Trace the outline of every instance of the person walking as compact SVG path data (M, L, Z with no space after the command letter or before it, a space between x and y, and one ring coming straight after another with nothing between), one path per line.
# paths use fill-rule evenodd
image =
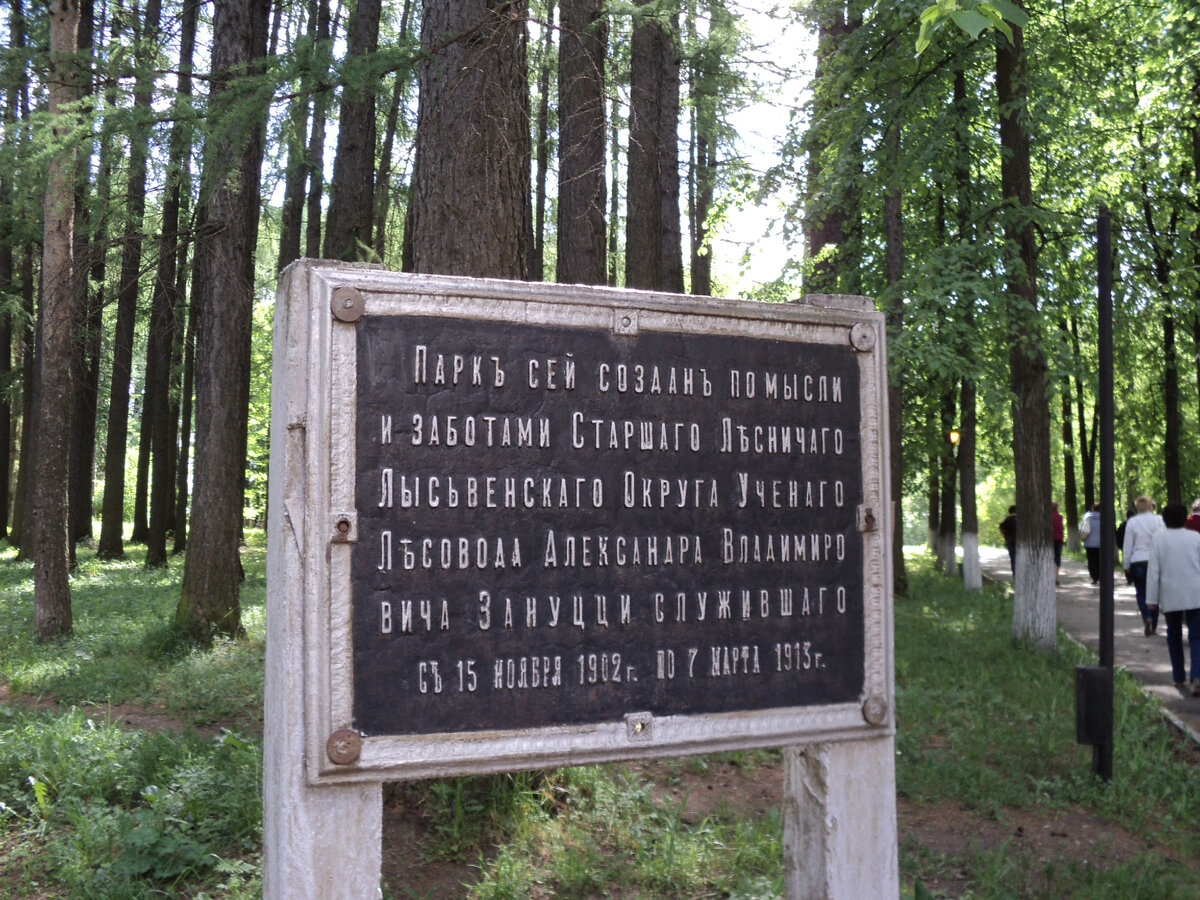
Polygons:
M1057 501L1052 501L1051 510L1051 521L1055 570L1055 584L1059 585L1063 543L1064 545L1064 525L1063 518L1060 513Z
M1010 561L1010 571L1015 576L1016 525L1016 505L1009 505L1007 517L999 523L998 527L1002 534Z
M1200 532L1200 497L1192 502L1191 510L1191 514L1185 522L1184 527L1193 531Z
M1164 527L1162 518L1154 512L1155 502L1145 494L1135 500L1136 514L1126 521L1122 554L1123 564L1127 576L1134 585L1138 607L1144 622L1144 632L1147 637L1156 633L1159 614L1158 606L1150 607L1146 597L1147 572L1152 538Z
M1146 605L1162 609L1166 622L1166 639L1175 687L1180 690L1189 687L1193 696L1200 696L1200 534L1184 527L1188 512L1181 503L1168 503L1161 516L1166 527L1152 535L1146 578ZM1186 680L1182 634L1182 626L1187 621L1190 667L1190 686Z
M1098 502L1085 514L1080 526L1080 536L1083 541L1091 583L1095 585L1099 583L1100 575L1101 520Z

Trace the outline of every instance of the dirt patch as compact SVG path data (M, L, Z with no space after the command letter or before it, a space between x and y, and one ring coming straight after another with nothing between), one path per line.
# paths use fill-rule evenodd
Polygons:
M128 728L150 731L167 731L173 734L194 733L207 736L215 736L225 730L261 739L262 723L250 716L200 724L187 721L164 707L150 707L128 703L99 703L76 707L80 712L95 720ZM27 712L64 712L65 708L54 699L21 694L13 695L8 683L0 683L0 703Z

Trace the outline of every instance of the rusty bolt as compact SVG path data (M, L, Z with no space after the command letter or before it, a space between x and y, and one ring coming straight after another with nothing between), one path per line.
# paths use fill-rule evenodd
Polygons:
M871 725L878 726L884 724L887 718L888 710L887 699L874 695L867 698L863 703L862 712L865 720Z
M327 740L326 749L329 759L337 765L348 765L358 760L362 746L362 737L356 732L349 729L339 729L331 734Z
M360 291L353 287L344 286L335 288L331 302L331 311L334 317L340 321L350 323L358 321L363 315L365 311L365 300Z
M859 322L851 328L850 335L850 343L857 350L861 352L867 352L875 347L876 337L874 329L868 324Z

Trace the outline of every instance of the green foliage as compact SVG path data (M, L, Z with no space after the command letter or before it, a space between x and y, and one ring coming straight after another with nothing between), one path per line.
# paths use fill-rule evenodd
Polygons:
M781 824L777 810L758 820L720 812L694 821L685 815L684 803L655 797L651 783L623 767L586 767L555 772L552 776L558 803L552 816L544 808L507 835L493 860L481 860L481 879L470 891L473 898L527 897L533 884L555 897L584 898L602 890L625 896L722 897L778 897L782 892Z
M12 549L0 554L0 593L7 601L0 605L0 639L7 650L0 659L0 679L18 693L54 695L62 703L97 705L132 703L187 717L197 726L238 716L260 721L261 711L265 587L263 534L252 531L242 559L248 575L242 589L243 623L248 635L243 640L218 642L210 652L191 646L169 626L178 594L183 559L174 557L166 569L144 569L141 548L130 546L124 560L98 560L92 551L81 550L72 583L76 627L70 639L45 645L34 640L32 625L32 565L15 562Z
M919 804L948 802L1001 822L1011 810L1061 810L1081 808L1106 821L1119 822L1149 842L1162 844L1180 859L1193 859L1200 850L1200 787L1194 776L1197 748L1162 720L1157 704L1133 680L1118 671L1115 697L1114 780L1107 785L1091 777L1091 749L1074 743L1074 666L1095 663L1089 652L1065 640L1060 656L1027 653L1013 646L1009 634L1010 605L1007 585L991 585L982 595L965 593L958 584L934 574L928 561L908 559L909 597L896 600L897 786L899 795ZM1200 887L1200 877L1185 867L1163 865L1152 852L1113 867L1044 866L1001 845L965 861L909 855L902 867L919 875L965 867L973 874L966 887L989 897L1115 897L1192 896Z
M261 818L261 750L257 742L226 732L214 739L132 730L94 720L77 709L61 715L24 713L0 706L0 823L17 853L43 858L49 877L76 898L133 898L157 896L193 877L231 873L224 856L234 860L257 853Z
M1011 41L1013 35L1010 23L1023 28L1030 17L1022 8L1007 0L949 0L938 0L934 4L924 9L919 18L921 27L916 43L916 55L920 55L929 47L938 31L949 20L974 41L986 30L997 30Z

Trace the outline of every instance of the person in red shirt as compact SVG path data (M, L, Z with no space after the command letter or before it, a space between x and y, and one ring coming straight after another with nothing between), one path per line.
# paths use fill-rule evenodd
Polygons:
M1051 517L1052 533L1054 544L1055 583L1059 585L1059 576L1061 565L1062 550L1064 541L1064 521L1059 511L1057 501L1052 501Z
M1185 522L1183 527L1189 530L1200 532L1200 497L1193 502L1191 509L1191 513Z

